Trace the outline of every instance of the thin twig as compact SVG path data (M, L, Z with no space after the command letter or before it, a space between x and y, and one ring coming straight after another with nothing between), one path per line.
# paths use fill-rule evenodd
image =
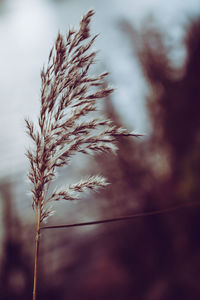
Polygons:
M195 206L200 205L200 202L198 201L192 201L194 202L189 202L181 204L164 209L151 211L147 212L144 212L131 215L118 217L109 219L106 219L88 222L79 223L69 224L56 225L48 226L44 226L40 228L41 230L48 229L68 228L72 227L87 226L113 222L119 221L123 221L140 217L154 216L157 215L168 213L178 210L182 208L191 207Z

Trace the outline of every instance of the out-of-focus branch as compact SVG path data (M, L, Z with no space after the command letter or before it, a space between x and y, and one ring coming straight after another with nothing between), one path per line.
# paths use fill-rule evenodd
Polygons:
M200 205L200 202L198 201L192 201L194 202L189 202L183 203L178 205L163 209L146 212L137 213L132 215L118 217L114 218L99 220L95 221L78 223L70 224L65 224L48 226L44 226L40 228L41 230L48 229L68 228L72 227L87 226L101 224L105 223L109 223L119 221L124 221L132 219L141 217L145 217L159 215L168 213L179 210L180 209L188 207L193 207L199 205Z

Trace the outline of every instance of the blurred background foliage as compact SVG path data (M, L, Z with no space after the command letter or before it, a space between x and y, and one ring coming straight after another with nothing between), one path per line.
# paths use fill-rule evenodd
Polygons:
M104 174L112 184L106 189L96 194L88 195L79 203L58 206L56 216L48 222L54 224L86 221L103 218L107 218L168 207L190 201L199 201L200 193L200 78L200 16L189 17L184 29L183 47L186 53L184 61L178 66L170 57L173 46L169 38L152 16L149 16L138 29L128 19L120 18L116 24L127 42L133 60L136 59L141 68L141 76L145 77L149 91L146 97L146 103L151 129L149 134L139 139L120 138L118 156L97 156L91 160L85 160L79 170L79 158L70 167L59 174L59 184L65 182L67 176L74 177L85 175L85 168L88 174L98 172ZM43 231L41 244L38 295L38 299L76 300L109 299L179 300L200 299L200 208L196 206L186 208L164 215L151 216L117 223L91 226L78 229L59 229ZM32 291L34 243L34 220L31 214L31 200L24 195L25 185L25 172L22 170L11 176L1 174L0 191L1 207L0 222L1 226L0 237L0 299L31 299ZM127 123L120 114L113 99L107 99L104 104L104 112L116 122L123 125ZM2 12L6 1L2 1L1 8ZM134 111L130 107L130 115ZM55 3L67 1L52 1Z

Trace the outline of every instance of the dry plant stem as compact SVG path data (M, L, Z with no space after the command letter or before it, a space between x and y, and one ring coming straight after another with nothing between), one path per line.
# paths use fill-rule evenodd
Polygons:
M39 250L40 238L40 227L41 221L40 223L41 217L41 202L40 200L39 205L37 212L37 224L35 242L35 257L34 270L34 274L33 291L33 300L36 300L37 280L38 268Z
M158 215L165 214L179 210L183 208L190 207L192 207L200 205L200 202L198 201L190 201L192 202L188 202L184 203L174 206L163 209L155 210L147 212L136 213L136 214L125 216L115 217L117 218L106 219L94 221L87 222L81 223L67 224L57 225L47 226L43 226L40 228L41 230L48 229L70 228L73 227L87 226L100 224L114 222L122 221L126 221L137 218L142 217L154 216Z
M53 202L63 200L71 201L81 199L80 195L87 190L95 191L100 188L104 188L109 184L103 176L97 175L93 175L81 180L76 183L57 188L53 191L49 190L52 181L56 179L56 173L57 169L68 165L72 157L78 153L93 155L100 153L116 153L117 148L117 140L119 136L130 136L137 137L141 136L117 125L111 120L106 117L97 115L97 102L109 96L113 91L113 89L105 85L105 78L108 74L108 71L95 76L90 74L90 68L95 62L96 53L91 48L97 36L91 37L90 32L90 25L91 17L95 14L91 9L82 19L78 30L70 30L66 36L58 34L55 44L50 52L47 65L42 68L41 75L41 107L38 119L35 124L27 118L26 123L27 132L32 141L32 148L28 150L26 154L30 163L30 167L28 177L32 185L33 200L32 205L36 213L37 222L35 252L35 262L33 296L33 300L36 300L36 291L38 272L38 263L41 223L53 214Z

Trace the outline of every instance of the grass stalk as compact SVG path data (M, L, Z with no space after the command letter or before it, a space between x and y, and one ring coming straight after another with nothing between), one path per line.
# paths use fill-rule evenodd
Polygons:
M100 220L85 222L81 223L67 224L44 226L41 227L40 230L51 229L55 229L68 228L75 227L88 226L106 223L125 221L131 220L142 217L157 216L159 215L171 213L181 209L198 206L200 205L200 201L189 201L191 202L186 202L176 205L167 208L154 210L150 211L137 213L130 215L125 216L121 216L113 218Z
M37 285L38 269L39 250L40 240L40 234L41 216L41 200L37 211L37 225L36 229L35 246L35 255L34 272L33 289L33 300L36 300Z
M57 169L68 165L72 157L78 153L93 155L99 153L111 153L116 154L117 148L117 140L119 136L127 136L139 137L139 135L119 126L106 117L94 114L97 110L97 102L113 93L113 89L105 85L105 79L109 72L105 72L95 76L90 74L90 68L95 62L96 52L91 50L91 48L97 36L90 37L90 24L91 18L94 14L94 11L90 10L83 16L78 30L71 29L65 37L59 33L55 43L50 52L47 65L44 66L41 72L41 104L40 113L36 123L26 119L26 124L27 132L33 144L26 154L29 160L30 166L28 177L32 185L32 190L33 197L32 206L35 211L37 223L36 230L35 253L34 279L33 288L33 300L37 298L38 265L41 223L54 213L53 203L63 200L72 201L79 200L82 192L89 190L95 191L108 185L107 179L100 175L92 175L80 180L76 183L68 185L62 188L57 188L53 191L49 190L52 181L56 179Z

